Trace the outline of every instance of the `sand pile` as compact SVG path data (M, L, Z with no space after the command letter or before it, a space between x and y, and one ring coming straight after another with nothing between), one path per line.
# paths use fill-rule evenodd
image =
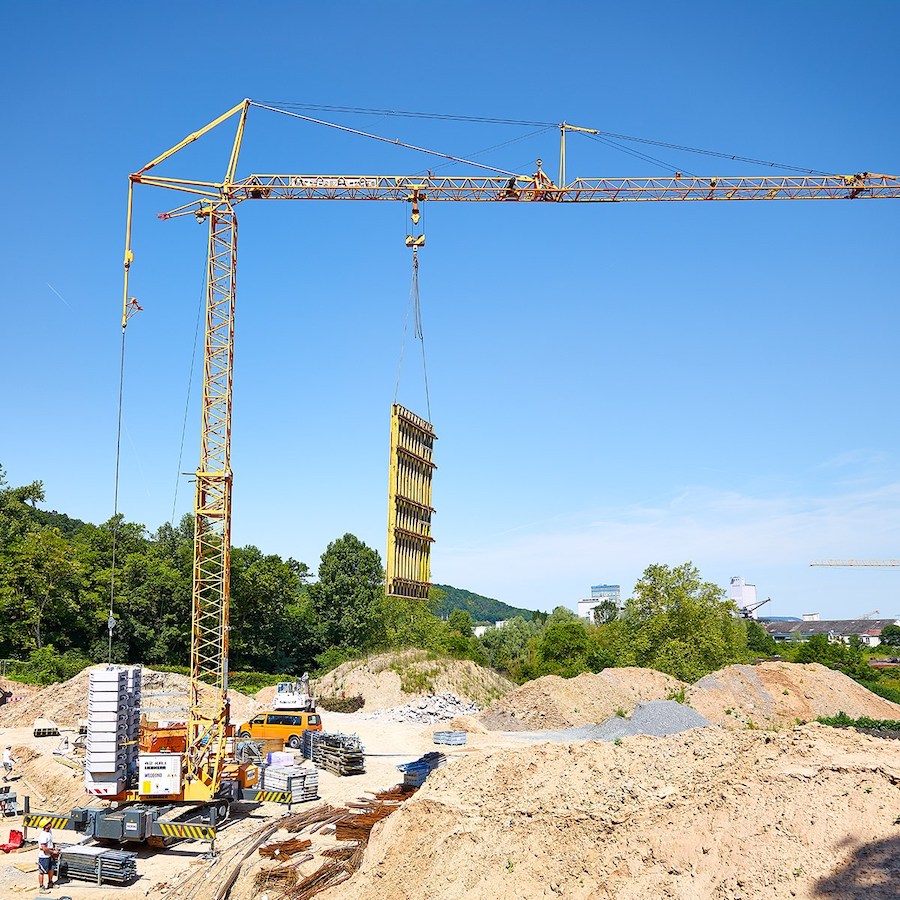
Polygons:
M21 803L26 794L31 798L32 808L54 811L62 811L87 802L84 790L84 781L82 773L59 762L52 755L52 749L60 745L60 737L43 738L47 748L45 754L32 746L12 742L12 756L16 760L10 782Z
M481 720L489 729L517 731L564 728L603 722L620 711L630 715L638 702L666 699L688 687L683 682L657 671L634 667L606 669L599 673L584 673L569 680L554 675L545 676L520 686L495 703L482 714Z
M900 866L900 841L896 824L900 764L895 743L814 724L776 733L703 729L664 738L632 737L619 744L544 744L465 757L431 775L421 792L375 830L361 871L344 885L326 894L328 900L414 900L497 900L531 898L643 900L650 898L777 900L841 897L880 900L895 898Z
M38 716L50 719L62 727L76 727L78 719L87 718L88 689L90 669L86 669L67 681L41 688L30 696L0 709L0 726L15 727L30 726ZM145 668L143 672L143 706L166 711L148 712L149 718L174 720L185 717L188 703L189 677L173 673L164 673ZM236 691L229 691L232 722L239 723L249 719L259 706L255 701ZM165 694L178 692L172 696L153 697L152 694Z
M818 664L802 664L767 662L756 666L734 665L702 678L686 691L686 699L689 705L713 722L730 728L744 728L750 725L767 728L815 720L818 716L831 716L843 711L852 718L867 716L872 718L900 720L900 706L874 694L845 675Z
M514 688L514 684L494 671L467 660L457 660L449 658L433 658L424 650L406 650L381 654L343 664L314 683L313 691L316 696L361 696L366 700L362 709L366 712L402 706L416 697L452 693L458 697L484 707ZM255 696L262 702L269 702L275 688L266 688Z

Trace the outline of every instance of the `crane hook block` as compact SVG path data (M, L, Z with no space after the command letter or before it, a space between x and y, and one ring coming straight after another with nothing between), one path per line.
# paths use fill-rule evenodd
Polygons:
M422 234L417 236L407 235L405 242L406 246L413 249L425 246L425 235Z

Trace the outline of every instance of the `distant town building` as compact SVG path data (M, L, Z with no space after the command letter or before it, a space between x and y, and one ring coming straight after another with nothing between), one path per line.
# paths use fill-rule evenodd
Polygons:
M473 633L475 637L480 638L489 630L493 628L501 628L506 626L509 620L499 620L492 624L475 626L473 629Z
M591 587L591 598L578 600L578 616L593 622L593 611L596 606L608 600L613 602L617 610L622 610L621 591L620 585L600 584Z
M831 641L848 643L852 636L857 636L866 646L875 647L881 643L881 633L883 628L889 625L900 625L900 619L862 619L840 620L821 620L818 614L805 614L802 621L768 621L763 626L776 641L804 641L816 634L825 634Z
M729 590L729 598L738 606L739 610L743 610L749 607L754 607L757 603L757 597L756 584L747 584L742 576L735 576L731 578ZM749 609L747 613L741 613L746 617L757 619L757 613L755 609Z

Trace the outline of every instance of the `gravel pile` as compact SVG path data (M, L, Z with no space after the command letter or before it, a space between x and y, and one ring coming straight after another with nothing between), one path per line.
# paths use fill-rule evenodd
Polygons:
M520 731L511 732L510 736L528 741L547 741L560 742L583 741L614 741L620 738L641 734L655 736L675 734L695 728L707 727L712 724L704 717L689 707L674 701L652 701L637 705L631 717L613 716L601 724L591 724L569 728L526 732Z
M663 700L638 704L630 718L615 716L597 727L592 739L610 741L639 734L657 736L676 734L696 728L709 727L712 723L690 707L675 701Z
M404 705L367 714L366 718L384 721L402 722L426 724L452 719L461 715L472 715L481 711L476 704L458 697L451 692L423 697Z

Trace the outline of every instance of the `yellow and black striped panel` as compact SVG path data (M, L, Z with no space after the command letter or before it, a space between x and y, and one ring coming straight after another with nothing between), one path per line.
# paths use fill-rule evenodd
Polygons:
M216 829L209 825L181 823L175 822L171 823L156 823L153 827L153 833L165 837L184 838L199 840L214 840L216 833Z
M243 800L262 802L272 802L288 804L292 802L292 792L288 791L262 790L245 790L243 793Z
M53 829L66 829L70 827L71 818L67 816L54 816L43 814L28 814L23 817L23 826L43 828L46 825Z

